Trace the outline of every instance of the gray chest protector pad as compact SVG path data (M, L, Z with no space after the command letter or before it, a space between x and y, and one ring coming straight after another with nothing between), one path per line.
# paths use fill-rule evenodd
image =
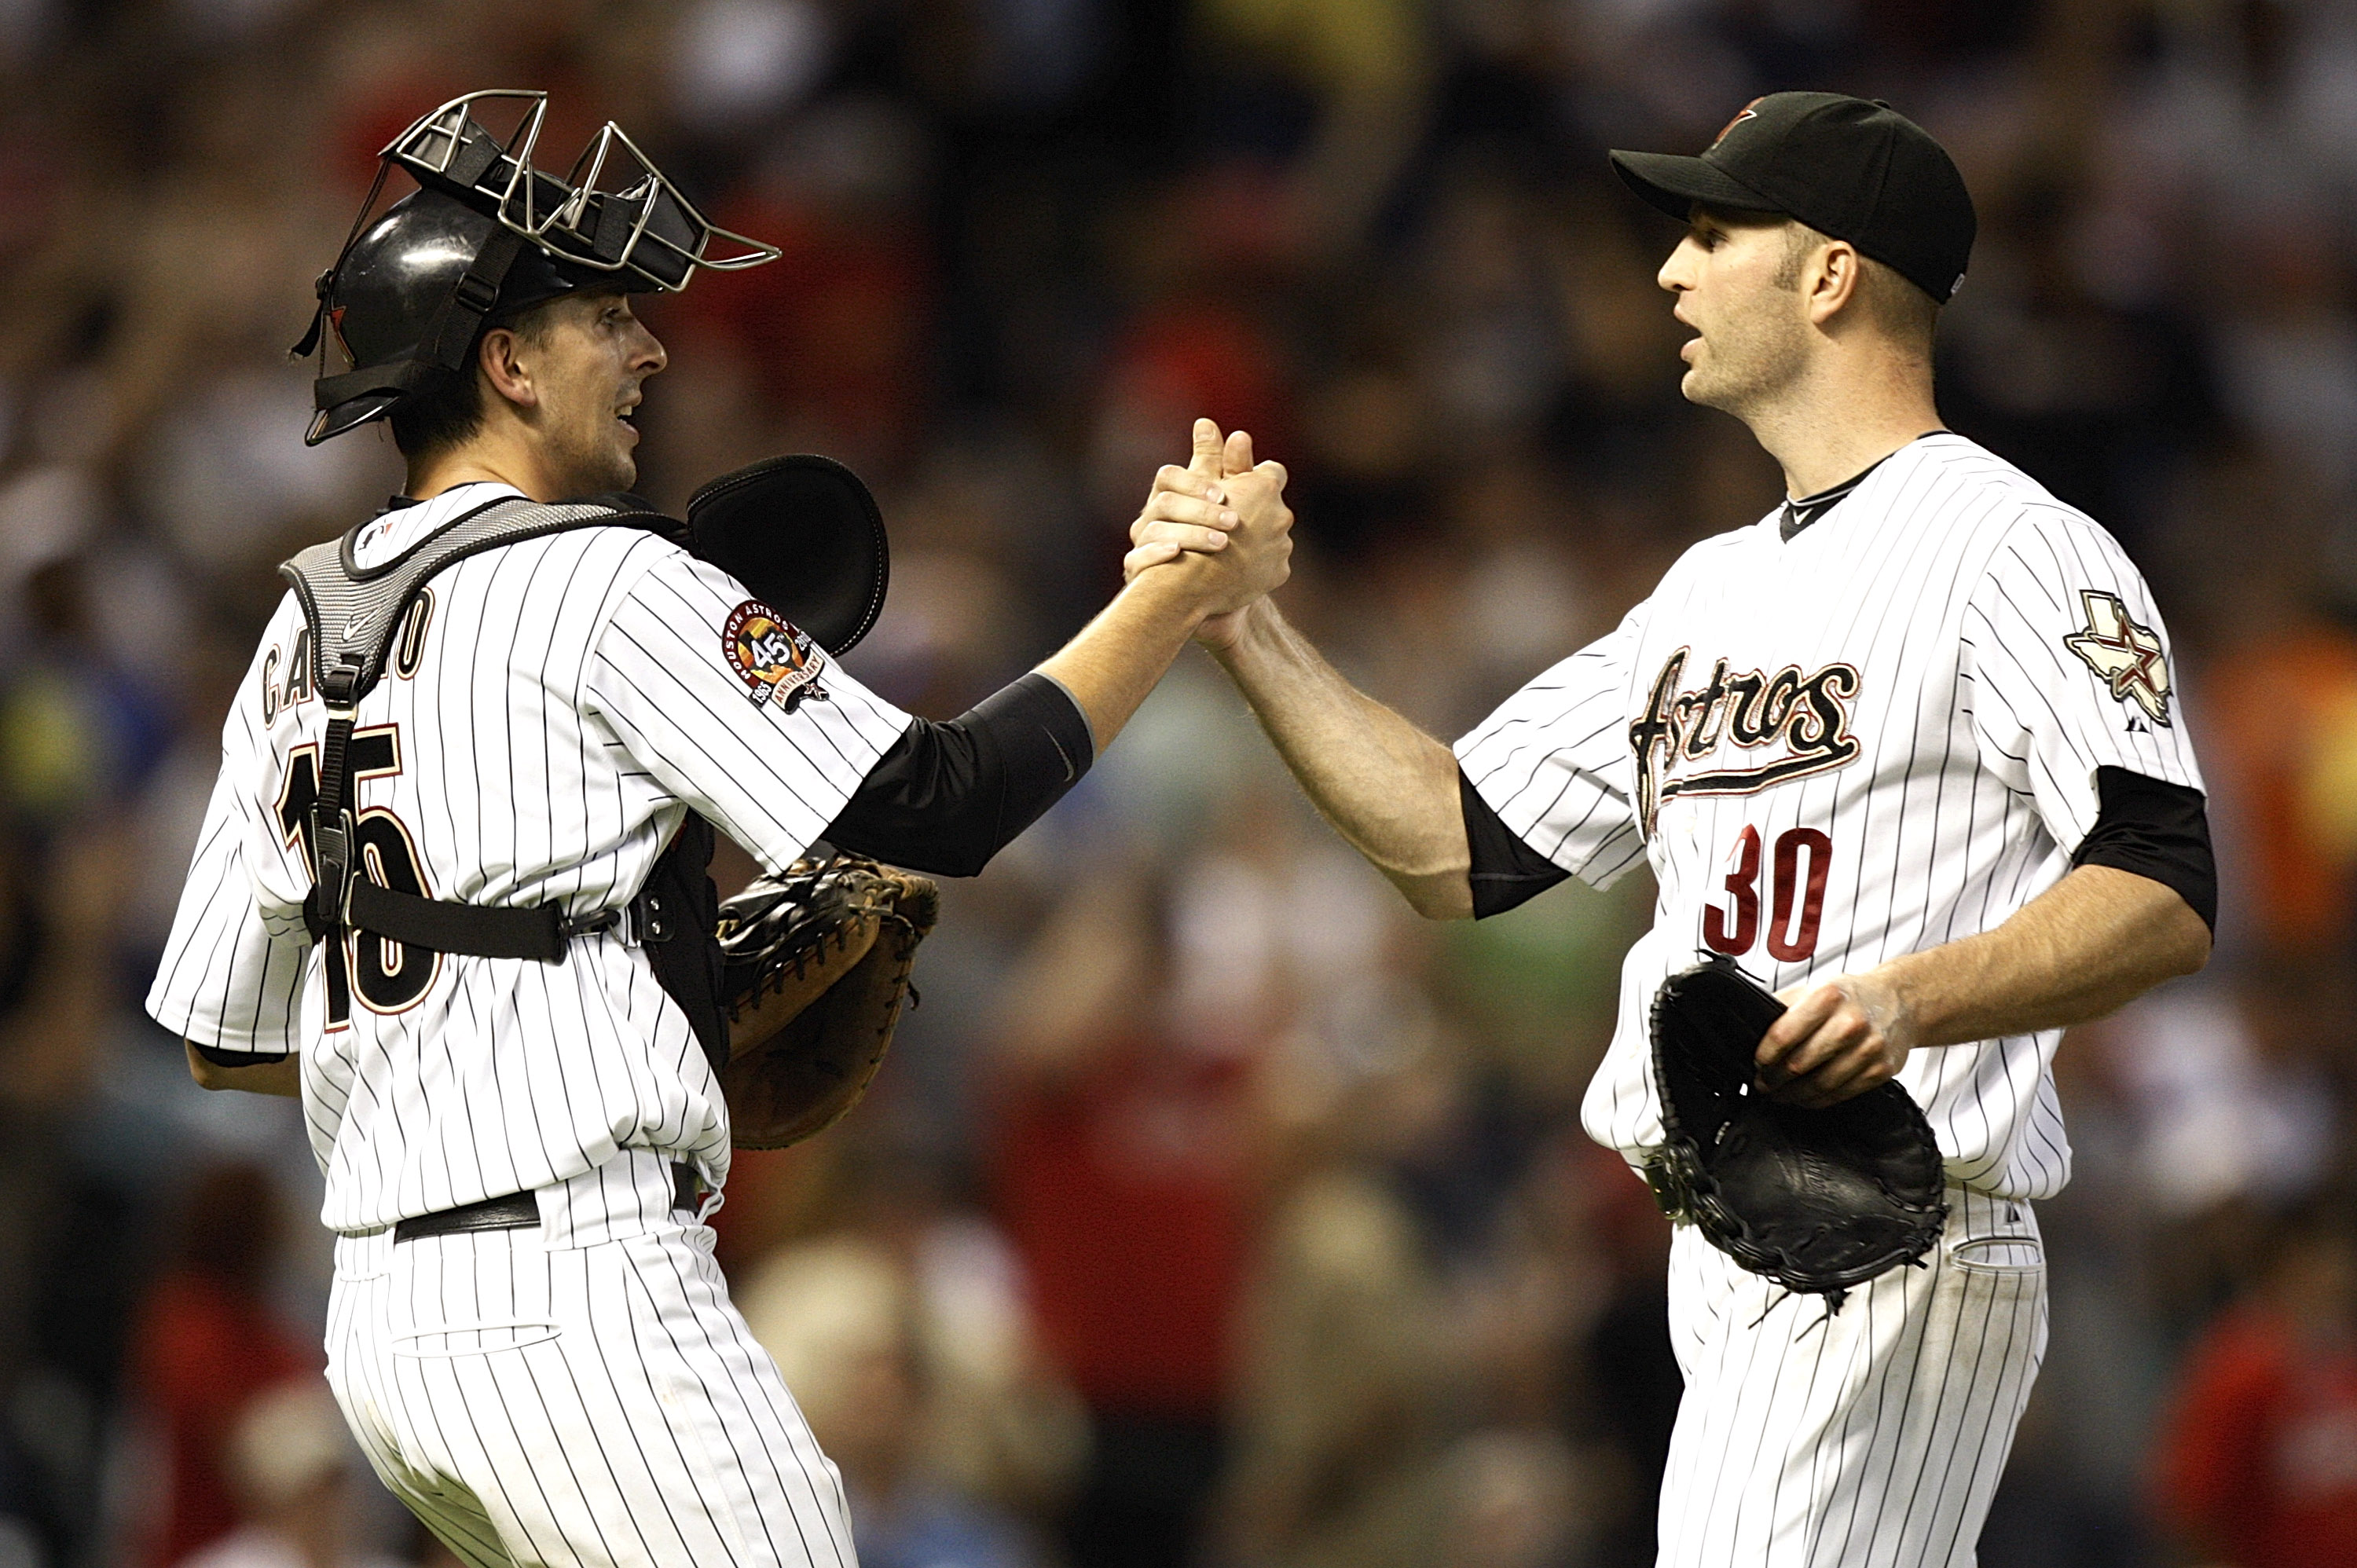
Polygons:
M315 881L305 916L315 939L338 939L354 929L438 952L563 962L571 938L615 927L621 915L617 908L570 918L555 904L499 908L426 898L379 885L357 865L350 749L356 703L382 680L398 631L419 593L436 574L462 559L532 539L586 527L632 526L685 545L683 525L656 512L601 502L545 504L517 498L495 501L445 525L390 561L363 568L351 554L360 529L303 551L280 567L299 601L308 628L312 674L328 715L310 833ZM727 1060L726 1026L718 999L719 951L713 934L717 901L705 872L715 843L712 828L693 811L630 905L634 936L645 945L658 979L683 1008L715 1068Z

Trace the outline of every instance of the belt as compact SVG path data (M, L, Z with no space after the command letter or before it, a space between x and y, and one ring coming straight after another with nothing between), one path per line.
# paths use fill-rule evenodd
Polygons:
M461 1232L531 1228L540 1223L536 1197L532 1191L522 1191L403 1219L394 1226L394 1243ZM675 1210L695 1211L701 1201L701 1182L694 1168L683 1162L672 1162Z

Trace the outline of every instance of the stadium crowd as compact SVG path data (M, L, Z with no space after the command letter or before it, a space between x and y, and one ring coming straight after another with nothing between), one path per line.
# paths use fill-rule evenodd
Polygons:
M5 0L0 15L0 1568L439 1562L350 1452L318 1373L328 1246L297 1108L193 1087L177 1042L139 1012L217 764L219 725L291 553L367 515L401 474L382 427L305 449L311 373L285 355L389 135L434 103L485 85L550 89L553 149L617 118L718 221L781 245L783 261L645 307L672 360L645 403L641 490L673 508L699 480L772 452L828 452L875 484L894 538L891 602L852 669L900 705L946 717L1038 660L1104 600L1149 477L1205 413L1289 465L1299 548L1286 606L1357 682L1445 738L1618 618L1687 543L1772 507L1779 477L1739 425L1679 400L1676 327L1652 274L1676 231L1611 181L1606 146L1697 149L1753 94L1824 86L1889 100L1953 149L1979 204L1980 245L1941 337L1944 414L2114 530L2157 585L2209 779L2226 906L2211 969L2068 1039L2059 1066L2078 1176L2048 1207L2053 1342L1980 1556L1988 1568L2357 1564L2357 1258L2350 1187L2357 1061L2357 4L2316 0ZM1575 883L1480 926L1425 927L1309 813L1217 671L1190 654L1071 800L947 902L917 969L922 997L869 1101L821 1141L738 1161L717 1227L738 1300L844 1471L868 1568L1617 1568L1651 1563L1652 1493L1679 1387L1662 1319L1666 1228L1639 1181L1578 1131L1577 1100L1608 1032L1619 953L1650 909L1642 874L1601 895Z

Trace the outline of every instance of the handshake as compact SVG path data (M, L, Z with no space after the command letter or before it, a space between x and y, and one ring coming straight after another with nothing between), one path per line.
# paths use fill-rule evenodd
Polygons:
M1192 458L1187 467L1164 466L1131 532L1132 548L1123 561L1125 583L1155 570L1184 575L1194 606L1205 615L1194 635L1215 650L1233 643L1248 609L1288 578L1293 514L1283 499L1287 470L1275 460L1254 461L1251 435L1240 430L1223 437L1217 424L1206 417L1194 422Z

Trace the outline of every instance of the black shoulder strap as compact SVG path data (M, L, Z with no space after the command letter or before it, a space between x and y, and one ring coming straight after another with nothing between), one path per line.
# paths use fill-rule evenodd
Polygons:
M608 500L543 504L515 496L487 503L455 519L391 560L362 566L353 552L360 529L303 551L279 567L297 596L312 632L313 676L324 685L330 671L346 664L355 668L354 701L365 696L380 680L397 629L417 594L434 575L468 556L535 538L584 527L611 525L640 528L673 539L682 525L648 509L634 510Z
M616 909L574 920L554 905L501 908L429 899L385 887L355 873L353 802L348 759L357 703L381 679L393 636L415 595L435 574L468 556L529 539L583 527L620 524L669 533L677 525L656 514L628 511L604 503L550 505L508 498L463 515L388 563L361 569L352 557L352 535L307 549L280 567L296 592L309 628L315 680L328 715L310 837L316 859L314 889L305 907L314 938L339 937L349 928L442 952L561 962L571 938L615 925Z

